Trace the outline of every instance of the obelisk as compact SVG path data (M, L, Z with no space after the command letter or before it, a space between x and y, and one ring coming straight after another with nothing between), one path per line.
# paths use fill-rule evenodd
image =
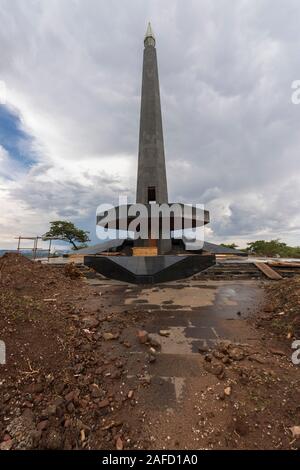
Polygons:
M149 22L144 41L143 69L140 120L139 145L138 166L137 187L136 202L145 204L153 202L160 203L168 203L168 197L166 171L162 122L159 85L157 58L155 44L155 38Z

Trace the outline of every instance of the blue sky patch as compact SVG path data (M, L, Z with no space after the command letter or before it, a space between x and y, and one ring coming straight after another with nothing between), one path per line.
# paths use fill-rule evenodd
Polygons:
M37 161L37 157L32 149L33 137L23 131L20 116L4 105L0 105L0 144L9 154L11 158L17 161L21 165L25 167L29 167Z

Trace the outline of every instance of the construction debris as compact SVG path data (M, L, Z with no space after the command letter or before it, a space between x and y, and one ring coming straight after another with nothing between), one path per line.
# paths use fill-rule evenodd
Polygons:
M265 276L272 280L278 280L282 279L282 276L273 269L268 265L266 263L260 262L254 262L254 265L265 274Z

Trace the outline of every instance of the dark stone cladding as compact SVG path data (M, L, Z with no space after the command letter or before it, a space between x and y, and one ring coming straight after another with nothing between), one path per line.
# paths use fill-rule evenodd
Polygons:
M189 277L210 267L215 264L215 255L211 254L201 255L176 256L172 255L154 256L118 256L114 257L104 256L84 256L84 264L99 273L109 278L136 284L149 284L172 281Z
M139 145L137 187L136 202L145 204L148 203L148 188L151 187L155 188L156 194L155 198L157 203L168 203L168 195L165 159L160 96L156 48L152 45L145 43L143 62L142 90L141 99Z

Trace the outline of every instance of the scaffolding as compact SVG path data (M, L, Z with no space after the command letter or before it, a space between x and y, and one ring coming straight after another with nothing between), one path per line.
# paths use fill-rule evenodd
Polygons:
M49 261L49 259L51 251L52 239L52 238L47 239L49 242L48 248L39 248L38 246L39 240L41 240L45 241L45 238L39 236L33 237L27 237L20 236L15 238L18 239L18 245L17 252L20 253L22 249L23 250L31 250L32 252L32 258L34 261L37 257L37 252L46 252L48 253L47 257ZM33 246L27 247L21 246L23 240L29 240L33 241Z

